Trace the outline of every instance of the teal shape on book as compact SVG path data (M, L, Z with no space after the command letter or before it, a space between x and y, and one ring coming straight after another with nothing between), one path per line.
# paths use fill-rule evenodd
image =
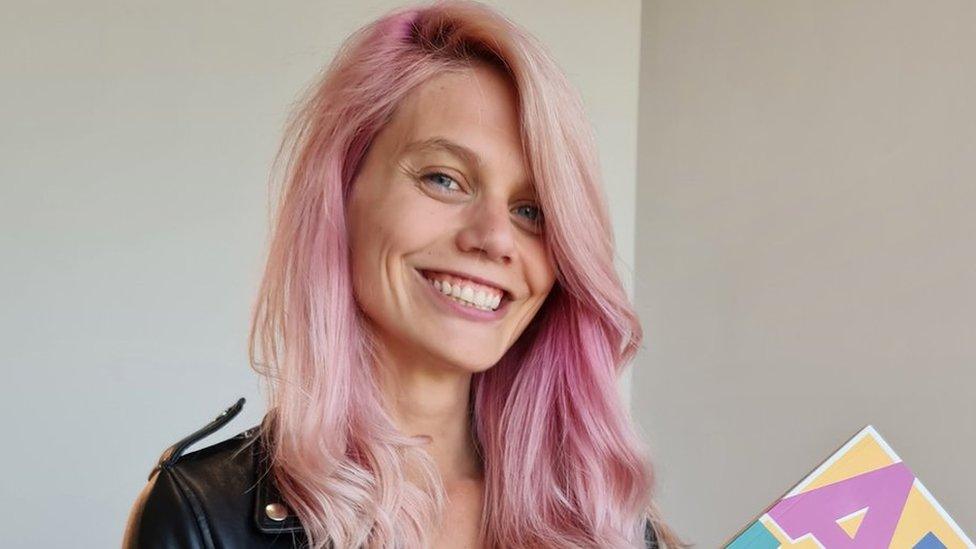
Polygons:
M776 549L780 547L780 543L768 530L761 522L757 521L733 541L726 549Z

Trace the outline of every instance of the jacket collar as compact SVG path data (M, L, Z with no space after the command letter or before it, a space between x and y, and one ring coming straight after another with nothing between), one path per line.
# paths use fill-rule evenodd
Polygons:
M286 505L279 492L268 467L262 442L262 437L256 437L257 439L253 445L254 449L254 460L257 479L252 516L258 530L267 534L296 533L305 532L296 514ZM258 428L254 426L252 435L258 432Z

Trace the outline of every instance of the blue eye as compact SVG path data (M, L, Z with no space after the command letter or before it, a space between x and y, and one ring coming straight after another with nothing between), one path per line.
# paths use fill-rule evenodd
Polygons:
M536 206L527 205L523 205L516 208L516 211L523 211L528 208L530 214L526 217L532 221L537 222L541 221L542 214L540 208Z
M422 179L429 181L435 181L434 186L439 187L444 190L451 191L458 190L462 190L459 184L451 177L441 172L433 172L422 177ZM452 183L456 187L453 189L449 188ZM442 185L441 183L446 181L447 185Z
M421 180L436 188L438 193L451 194L458 192L464 192L464 190L456 180L450 176L442 172L432 172L419 177ZM539 229L543 223L543 215L540 207L532 204L523 204L514 209L517 215L521 216L528 220L533 227Z

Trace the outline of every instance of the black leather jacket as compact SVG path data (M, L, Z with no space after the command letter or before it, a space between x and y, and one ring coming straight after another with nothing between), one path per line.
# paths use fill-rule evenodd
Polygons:
M307 546L307 539L299 520L284 505L269 475L257 426L252 427L224 441L187 454L183 453L189 446L218 430L240 412L246 399L242 398L211 422L165 450L132 508L124 534L123 549L239 549L260 548L281 549ZM646 540L648 549L657 549L657 544L648 522Z

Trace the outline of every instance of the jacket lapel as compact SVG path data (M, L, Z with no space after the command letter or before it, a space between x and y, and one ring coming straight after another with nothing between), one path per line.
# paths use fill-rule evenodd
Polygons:
M253 511L253 519L259 531L269 534L294 533L305 532L298 518L291 509L289 509L281 497L268 468L263 450L261 436L257 442L253 445L255 450L254 461L257 480Z

